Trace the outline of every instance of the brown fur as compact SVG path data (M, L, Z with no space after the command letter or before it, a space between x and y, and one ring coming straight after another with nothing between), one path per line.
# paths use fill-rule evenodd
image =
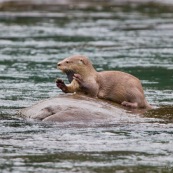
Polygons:
M113 101L122 105L134 108L149 108L151 107L147 102L144 95L143 89L141 83L138 78L126 73L119 71L107 71L97 72L88 58L84 56L80 55L75 55L65 59L57 64L57 67L61 70L66 73L69 80L70 84L66 85L64 83L60 78L56 80L57 85L63 92L68 93L79 92L88 95L92 97L96 97Z

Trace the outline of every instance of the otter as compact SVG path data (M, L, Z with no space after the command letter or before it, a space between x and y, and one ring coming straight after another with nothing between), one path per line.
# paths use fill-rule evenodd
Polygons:
M80 55L73 55L63 60L57 64L57 68L61 70L64 74L65 72L70 83L66 85L63 80L58 78L56 82L57 87L61 89L65 93L74 93L74 92L83 94L92 97L96 97L96 98L109 100L120 104L127 107L134 108L146 108L148 109L152 107L148 103L145 98L143 89L140 80L134 76L130 74L124 72L118 71L105 71L97 72L93 66L91 62L86 56Z

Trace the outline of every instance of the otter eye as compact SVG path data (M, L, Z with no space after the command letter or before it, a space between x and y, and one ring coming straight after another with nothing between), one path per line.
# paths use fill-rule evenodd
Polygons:
M69 63L69 61L66 61L66 63Z

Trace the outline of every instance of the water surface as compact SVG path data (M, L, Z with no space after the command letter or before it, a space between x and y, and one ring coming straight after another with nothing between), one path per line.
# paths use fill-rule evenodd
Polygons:
M169 7L165 11L165 6L154 4L148 4L136 6L123 5L117 6L112 6L101 4L100 6L88 7L78 7L74 8L70 7L45 10L41 9L37 9L30 11L5 10L0 12L0 128L0 166L1 172L104 172L173 172L173 127L172 120L168 120L138 116L112 122L106 125L102 124L87 124L87 127L83 127L78 124L47 124L21 119L15 115L16 110L25 107L27 107L40 100L60 94L62 92L56 88L54 81L59 76L67 82L66 76L56 69L56 63L66 57L73 54L83 54L89 57L98 71L105 70L119 70L130 73L138 77L142 82L147 100L153 105L160 108L164 106L171 107L173 103L173 33L173 12ZM162 115L166 116L164 110ZM170 108L169 115L172 113Z

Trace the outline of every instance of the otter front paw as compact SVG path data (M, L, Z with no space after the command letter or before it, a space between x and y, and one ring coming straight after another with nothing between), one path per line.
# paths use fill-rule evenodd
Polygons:
M67 91L67 87L64 82L63 80L58 78L57 80L56 78L56 86L62 90L62 91L66 93Z
M83 81L83 80L80 74L74 74L73 79L74 79L80 84L78 85L82 85Z

